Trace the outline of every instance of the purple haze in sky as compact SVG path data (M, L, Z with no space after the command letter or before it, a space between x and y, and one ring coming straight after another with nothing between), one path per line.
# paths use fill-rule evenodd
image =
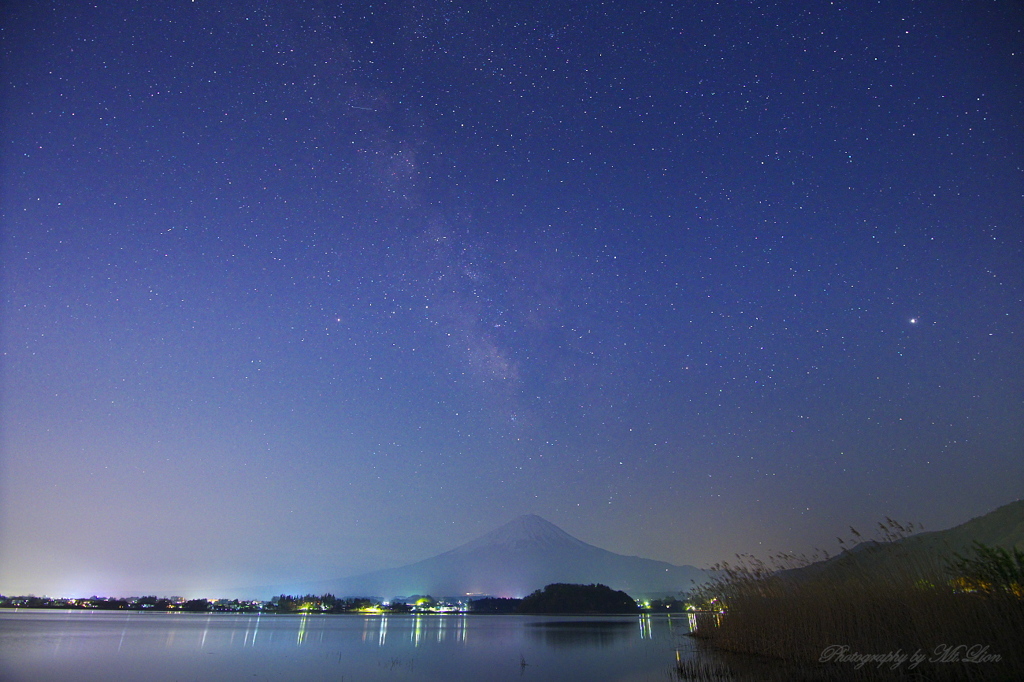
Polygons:
M621 554L704 567L742 552L829 550L851 524L864 531L886 515L939 530L1019 498L1024 477L1022 171L1024 15L1016 2L706 4L653 2L368 3L28 2L5 6L2 27L2 276L0 449L0 594L213 596L243 586L322 581L411 563L450 549L524 514L540 514L582 541Z

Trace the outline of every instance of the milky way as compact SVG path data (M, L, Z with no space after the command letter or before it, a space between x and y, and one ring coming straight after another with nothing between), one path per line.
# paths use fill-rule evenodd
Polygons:
M407 563L458 545L522 514L537 513L587 542L624 554L704 566L739 553L826 547L850 525L865 529L886 516L946 528L1019 497L1024 476L1022 382L1022 12L1018 4L680 6L676 3L293 3L255 7L172 1L158 3L25 3L8 11L3 30L3 403L0 593L247 595L250 586L311 582Z

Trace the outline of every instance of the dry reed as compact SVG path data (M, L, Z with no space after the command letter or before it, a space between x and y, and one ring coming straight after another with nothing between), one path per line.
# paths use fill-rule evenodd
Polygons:
M700 593L704 607L722 612L719 619L704 619L694 634L717 650L770 658L800 671L799 678L832 680L903 679L954 680L1024 680L1024 599L1010 590L981 592L958 589L950 571L951 563L921 552L903 552L899 540L914 529L886 520L881 540L844 550L833 562L815 563L820 558L779 555L766 562L750 556L739 557L739 563L718 565L719 577ZM884 562L877 560L879 551L889 553Z

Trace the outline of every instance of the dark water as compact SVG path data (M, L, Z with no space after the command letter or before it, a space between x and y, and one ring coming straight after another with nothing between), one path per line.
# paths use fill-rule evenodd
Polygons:
M445 615L441 616L267 615L0 610L0 679L41 681L144 680L150 681L249 680L330 680L334 682L502 680L662 682L673 679L678 649L684 657L691 654L686 617L653 616L559 617Z

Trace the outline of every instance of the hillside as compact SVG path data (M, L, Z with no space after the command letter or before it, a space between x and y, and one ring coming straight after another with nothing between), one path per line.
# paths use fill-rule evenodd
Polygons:
M939 531L923 532L889 543L873 541L863 542L850 550L832 558L806 567L785 572L792 577L823 577L837 582L851 578L858 574L882 572L892 575L909 571L924 573L942 566L957 553L964 554L971 552L972 542L980 542L986 545L1024 549L1024 500L1019 500L949 529Z

